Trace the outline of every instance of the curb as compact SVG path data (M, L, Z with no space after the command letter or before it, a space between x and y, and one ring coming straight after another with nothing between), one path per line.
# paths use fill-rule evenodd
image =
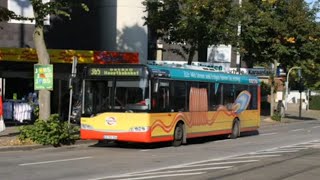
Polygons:
M98 141L96 140L77 140L74 144L70 145L63 145L59 147L54 147L51 145L41 145L37 144L33 145L25 145L5 146L0 146L0 152L19 151L24 151L40 149L48 148L53 149L59 149L70 148L83 145L94 145L98 143ZM300 123L304 122L299 120L283 119L285 120L282 122L275 121L271 120L267 120L270 118L265 118L260 120L260 128L265 127L280 126L293 123L297 123L302 122ZM315 121L320 121L320 119L316 119Z
M69 145L63 145L59 147L54 147L51 145L38 145L40 144L32 145L24 145L8 146L4 146L0 147L0 152L17 151L22 151L33 150L47 148L53 149L57 149L68 148L83 145L92 145L97 143L97 141L89 140L79 140L74 143L75 144Z

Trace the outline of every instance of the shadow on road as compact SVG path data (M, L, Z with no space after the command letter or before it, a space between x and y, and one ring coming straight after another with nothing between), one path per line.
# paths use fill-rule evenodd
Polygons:
M101 148L115 148L134 149L157 149L171 147L173 142L149 143L133 143L129 142L111 141L100 141L93 145L88 146L90 147ZM216 136L210 136L198 138L192 138L187 140L187 144L182 146L188 146L198 144L202 144L229 139L228 135L220 135ZM243 132L239 138L243 137L254 136L259 134L259 131L251 131L249 132Z
M171 142L157 143L150 143L152 144L146 143L139 143L125 142L107 141L100 141L102 142L98 142L95 144L88 147L103 148L116 148L133 149L157 149L161 148L170 147L171 146Z
M301 116L303 117L301 117L292 115L288 115L286 114L285 118L287 118L297 120L317 120L316 118L306 117Z
M17 136L21 133L17 132L14 132L16 133L12 133L1 135L0 136L1 137L12 137Z

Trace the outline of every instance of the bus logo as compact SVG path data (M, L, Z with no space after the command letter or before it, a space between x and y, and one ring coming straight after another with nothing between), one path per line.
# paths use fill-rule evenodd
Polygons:
M115 123L117 123L115 118L113 117L108 117L106 120L106 124L112 126L117 124Z

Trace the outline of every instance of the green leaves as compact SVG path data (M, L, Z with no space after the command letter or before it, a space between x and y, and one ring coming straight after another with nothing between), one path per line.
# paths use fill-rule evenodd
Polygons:
M9 21L10 19L23 20L29 20L33 21L34 19L35 18L31 18L20 16L16 14L12 11L11 11L6 8L0 6L0 22L3 21Z
M311 57L312 52L306 50L306 45L310 46L308 36L314 33L315 25L314 13L310 11L307 4L302 0L292 0L284 1L266 0L262 1L256 0L245 0L242 5L241 12L244 15L241 21L242 29L240 46L244 51L241 52L243 56L244 61L251 65L262 63L272 63L273 59L277 59L283 66L288 66L290 67L296 64L297 60L305 60Z
M237 33L236 29L237 25L234 20L235 15L232 11L235 5L232 0L170 0L156 1L150 0L146 0L143 2L149 14L145 19L146 20L145 24L155 31L157 36L166 42L172 44L180 44L185 51L185 52L189 53L188 63L192 59L195 52L197 50L201 47L207 47L208 45L227 44L231 44L236 39Z
M50 118L46 121L42 120L38 120L32 125L23 126L19 129L20 131L19 139L22 141L29 139L34 142L44 145L52 145L56 147L61 145L64 144L72 144L79 138L78 131L79 133L79 128L74 126L69 126L67 122L63 122L59 120L59 116L56 114L50 116Z
M54 15L68 17L66 18L71 19L70 13L71 13L73 7L79 7L85 11L88 12L89 10L88 6L84 3L82 3L78 1L72 0L68 0L50 1L46 3L43 3L42 0L32 0L30 1L34 10L34 13L35 17L33 18L29 18L17 15L13 12L8 10L7 8L1 7L0 8L0 22L3 21L7 21L11 19L20 20L29 20L34 21L36 22L36 26L42 26L45 24L43 24L46 18L50 15Z

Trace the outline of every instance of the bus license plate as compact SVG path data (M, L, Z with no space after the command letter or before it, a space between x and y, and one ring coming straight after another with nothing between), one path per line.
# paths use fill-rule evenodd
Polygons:
M118 137L113 135L104 135L104 139L113 140L117 140Z

